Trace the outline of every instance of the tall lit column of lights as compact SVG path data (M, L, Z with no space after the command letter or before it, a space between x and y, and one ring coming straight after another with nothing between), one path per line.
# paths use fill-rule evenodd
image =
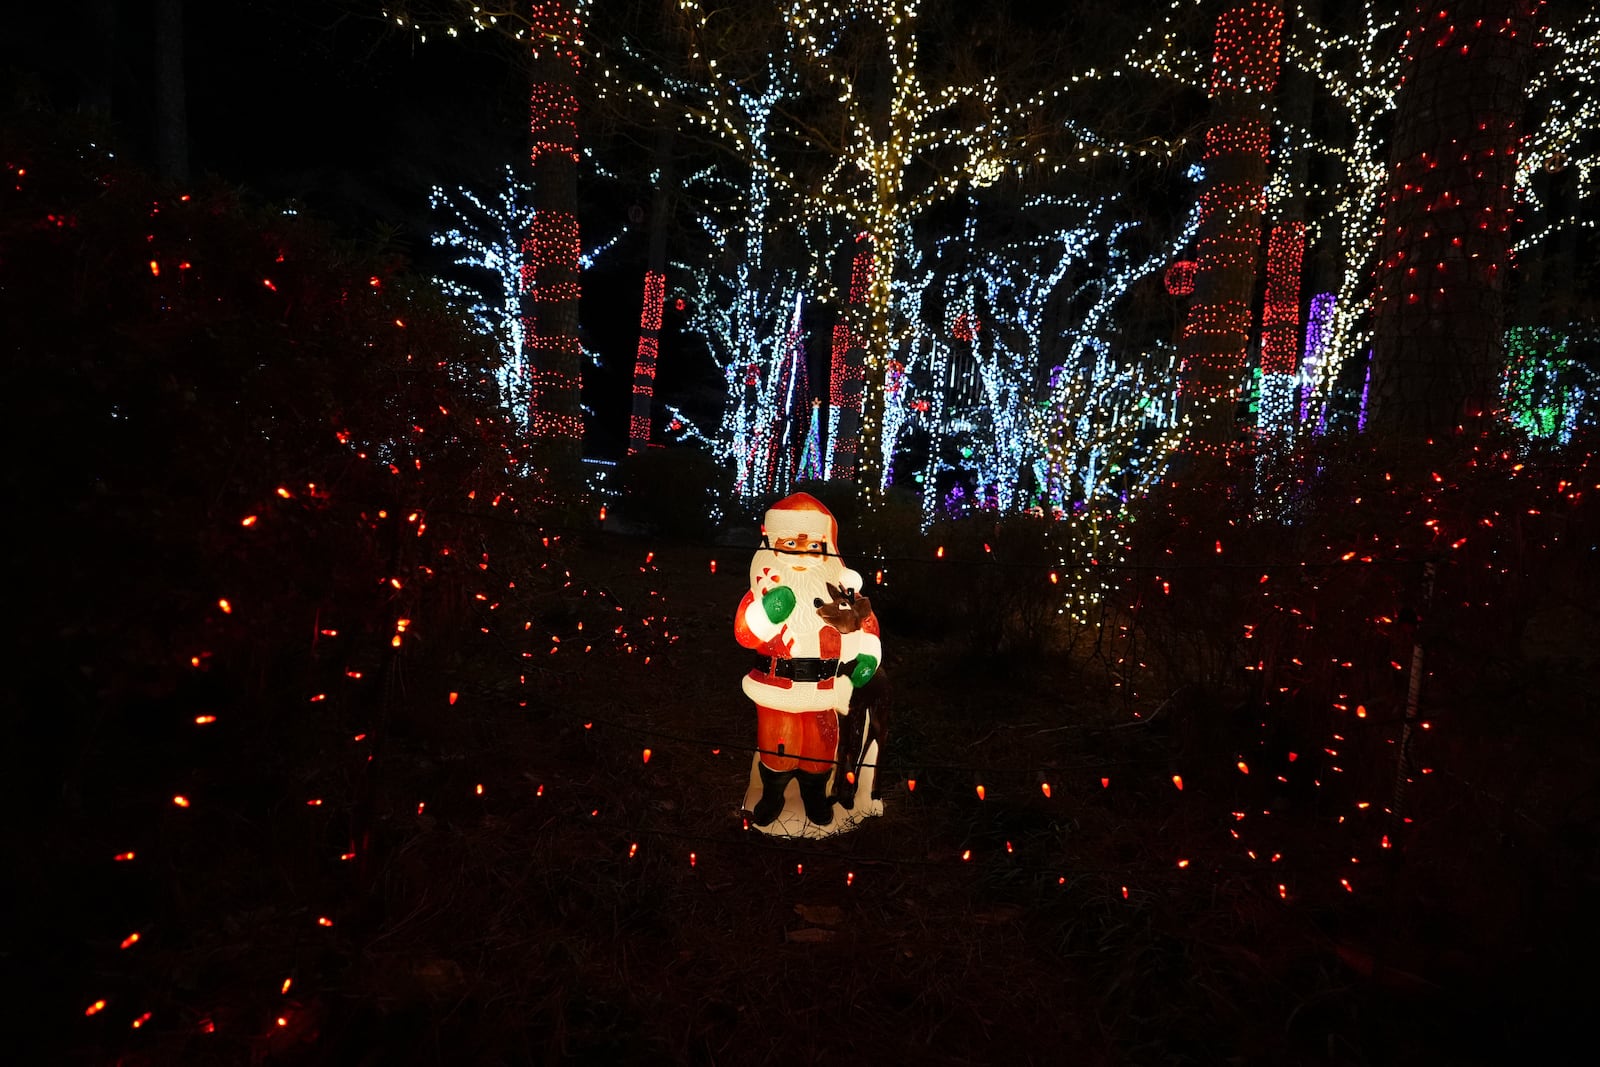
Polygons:
M1267 186L1268 205L1279 207L1291 199L1313 204L1306 240L1338 251L1339 279L1319 373L1306 389L1316 393L1318 408L1325 407L1329 389L1346 357L1364 355L1371 340L1370 292L1381 222L1380 198L1387 173L1387 141L1403 59L1398 47L1403 30L1391 0L1341 0L1327 5L1328 15L1356 28L1339 34L1319 24L1317 14L1296 6L1283 45L1285 62L1305 72L1317 88L1316 108L1334 118L1324 126L1341 132L1335 141L1277 118L1277 139L1287 147L1321 157L1321 165L1305 169L1311 178L1303 188L1292 188L1291 168L1276 167ZM1197 89L1207 88L1211 74L1205 56L1183 46L1183 36L1175 32L1172 24L1204 7L1208 0L1173 0L1166 18L1146 32L1124 60L1130 68Z
M925 530L936 520L940 501L938 487L939 475L946 467L943 452L948 426L948 409L953 380L952 351L957 345L970 346L976 334L969 329L964 340L958 335L957 326L965 313L967 323L973 323L973 289L961 272L944 271L941 282L942 291L934 319L943 328L933 339L930 357L930 375L931 385L927 417L928 453L922 477L921 526ZM964 250L975 245L976 219L970 209L964 223L960 246ZM947 326L944 320L954 306L955 312Z
M1457 0L1448 7L1419 7L1406 37L1407 73L1400 87L1377 275L1371 381L1372 420L1383 432L1447 434L1462 422L1488 416L1499 400L1503 295L1509 272L1515 171L1528 70L1541 0Z
M830 389L828 409L827 442L823 472L824 480L833 479L833 465L836 450L834 446L837 441L841 407L835 395L835 384L842 380L845 353L850 344L851 328L848 318L842 314L832 329L830 347Z
M852 257L848 304L842 311L845 328L842 339L837 324L834 331L830 380L830 478L843 481L855 481L860 452L867 337L863 318L869 291L873 288L876 260L872 238L866 232L856 236L856 250Z
M645 276L639 340L633 382L633 397L628 450L631 455L648 447L651 435L651 411L665 296L665 273L647 271Z
M797 471L797 478L801 480L817 480L823 478L821 427L820 413L822 404L820 399L814 397L811 403L811 411L803 448Z
M1255 0L1222 13L1217 22L1210 91L1216 117L1206 135L1205 161L1206 185L1201 197L1195 288L1180 342L1180 392L1190 427L1184 446L1189 452L1228 455L1235 446L1234 409L1243 383L1251 321L1251 305L1261 233L1270 130L1268 103L1279 72L1283 15L1277 6Z
M578 308L581 295L579 225L575 215L578 104L573 84L579 73L582 26L577 9L559 0L537 0L529 6L529 41L535 77L530 94L530 155L538 204L524 246L524 340L530 387L530 432L533 439L551 446L551 456L573 461L580 454L583 429L581 409L581 344L578 332Z
M533 186L517 178L515 169L508 165L500 192L495 197L483 197L470 188L458 187L453 194L436 185L429 193L430 210L449 213L451 224L431 235L431 245L455 252L450 268L458 274L436 279L445 295L464 312L475 329L495 339L502 361L496 373L502 398L519 429L526 431L529 399L522 310L525 270L523 245L532 226L535 208ZM616 244L627 231L625 227L582 255L579 266L587 270L597 258ZM475 285L461 280L473 277Z
M884 419L880 488L886 489L894 480L895 458L901 440L912 425L921 422L930 405L928 389L918 389L927 383L927 367L939 342L937 330L923 319L923 300L937 283L934 258L926 255L908 238L902 245L907 253L895 282L894 313Z
M1291 221L1273 226L1268 241L1266 284L1262 314L1261 359L1262 376L1258 431L1262 438L1284 439L1292 434L1295 424L1299 375L1299 319L1301 270L1305 243L1305 224L1299 221Z
M1337 297L1333 292L1322 292L1313 296L1309 304L1300 382L1298 425L1308 428L1316 384L1324 377L1324 368L1332 347L1332 333ZM1312 432L1321 434L1326 428L1326 402L1321 400L1315 405L1318 413L1315 426L1310 428Z
M782 358L777 369L777 384L771 425L767 433L766 484L769 493L787 493L792 487L804 445L802 426L807 423L806 409L809 405L809 384L802 322L803 294L796 294L789 326L785 336Z

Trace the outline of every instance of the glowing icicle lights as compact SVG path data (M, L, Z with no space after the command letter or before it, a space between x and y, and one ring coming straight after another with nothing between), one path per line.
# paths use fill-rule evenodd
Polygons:
M430 190L429 205L434 212L449 213L451 224L431 236L431 245L454 251L450 276L436 279L448 299L463 311L474 329L494 339L501 358L496 374L500 394L519 430L528 429L529 380L524 347L524 321L521 309L522 291L528 267L524 260L525 240L533 225L535 207L533 186L517 178L515 169L508 165L499 193L491 197L461 186L453 194L438 186ZM579 266L585 270L620 239L625 229L582 255Z
M1298 421L1301 426L1307 425L1315 387L1323 377L1325 365L1329 357L1332 341L1332 327L1335 313L1336 295L1331 292L1321 292L1312 297L1308 310L1303 359L1299 384L1300 396ZM1314 432L1324 432L1326 424L1326 402L1318 405L1318 417Z
M448 209L454 216L455 225L432 236L432 246L455 250L454 269L480 276L487 274L494 281L471 285L450 277L438 281L447 296L462 307L475 328L494 339L502 357L497 376L501 398L506 403L519 430L527 431L529 386L523 339L524 325L521 310L523 266L523 238L533 224L532 187L518 181L512 168L507 166L504 185L498 196L490 201L463 187L453 197L438 186L430 192L430 208L436 211Z

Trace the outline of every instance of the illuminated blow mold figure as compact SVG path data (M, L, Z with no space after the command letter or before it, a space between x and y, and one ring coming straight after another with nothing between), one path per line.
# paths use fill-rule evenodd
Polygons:
M750 565L750 585L735 616L735 637L741 645L757 652L758 664L743 678L743 692L758 706L758 749L744 803L753 825L766 834L794 837L822 837L851 829L863 818L883 814L882 802L875 795L876 766L885 736L886 717L881 684L870 685L882 656L877 619L867 598L860 595L862 576L846 567L838 553L838 524L824 505L809 494L796 493L773 505L765 514L761 544Z

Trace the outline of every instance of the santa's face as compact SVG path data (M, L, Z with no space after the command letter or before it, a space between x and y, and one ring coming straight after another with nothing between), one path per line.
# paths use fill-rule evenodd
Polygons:
M752 589L759 597L776 585L786 585L794 590L800 609L796 615L810 618L816 601L831 602L831 597L826 588L828 583L841 584L844 567L839 557L828 553L827 542L805 533L775 539L754 554L750 573Z

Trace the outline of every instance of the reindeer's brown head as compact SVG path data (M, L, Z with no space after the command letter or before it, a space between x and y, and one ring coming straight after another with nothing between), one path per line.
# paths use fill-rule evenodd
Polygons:
M828 582L826 588L832 600L827 603L818 598L813 601L819 618L843 634L853 633L860 629L865 620L873 614L870 599Z

